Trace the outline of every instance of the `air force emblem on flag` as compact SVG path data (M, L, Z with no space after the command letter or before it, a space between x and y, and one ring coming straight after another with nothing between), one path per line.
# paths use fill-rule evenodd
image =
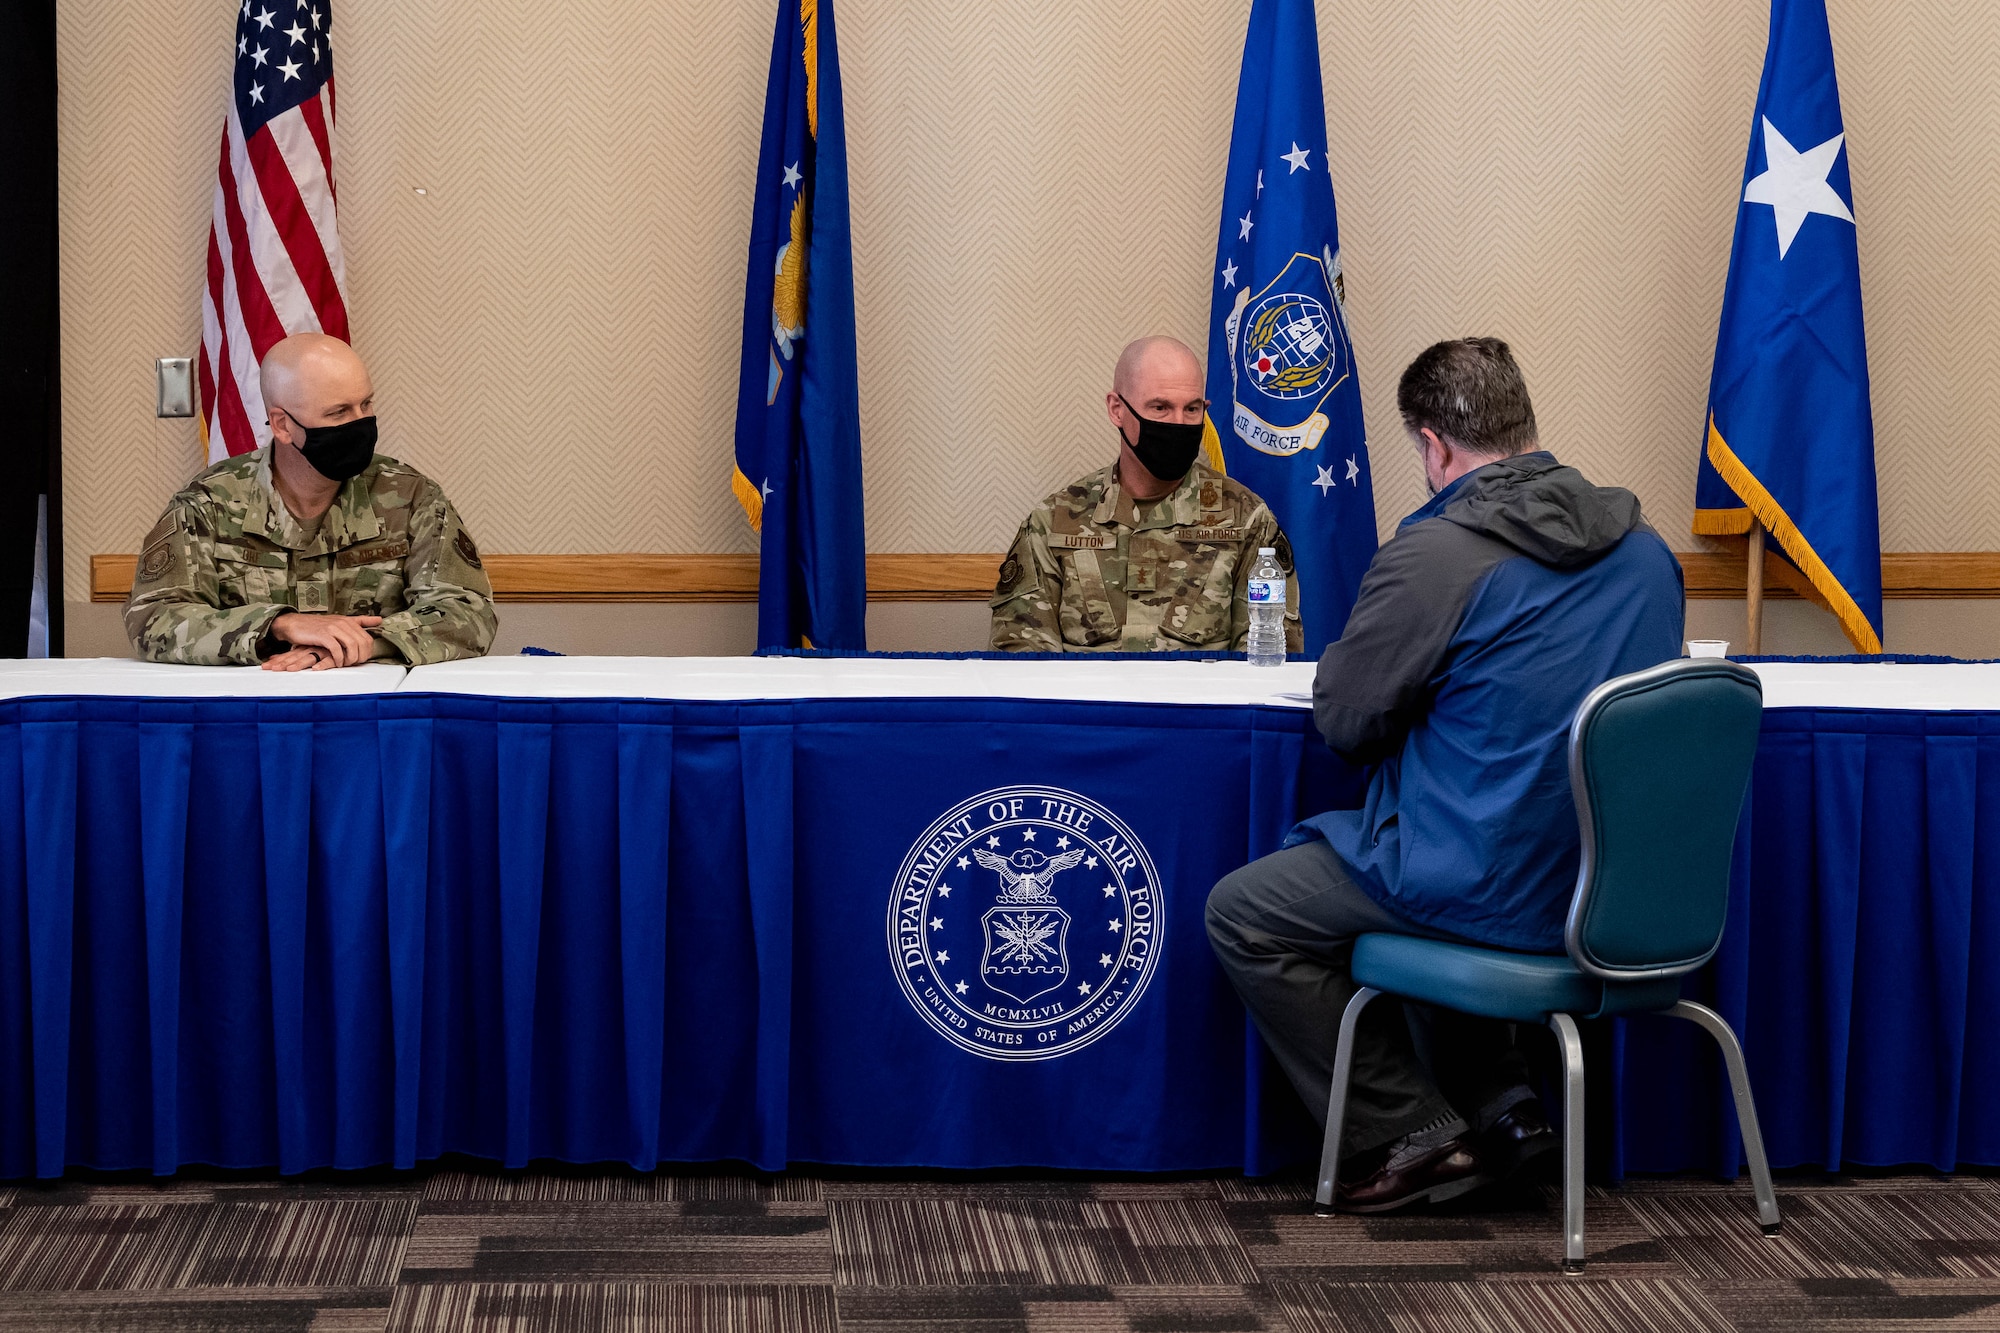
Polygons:
M784 179L787 185L800 191L794 199L790 215L788 240L778 248L774 268L772 310L772 334L773 346L767 390L767 407L775 402L783 375L780 354L787 363L794 358L793 344L805 336L806 312L806 271L808 248L807 228L809 199L799 183L799 174L795 167L787 169Z
M1225 323L1233 388L1232 423L1235 434L1253 449L1283 458L1315 448L1331 423L1321 407L1328 396L1351 375L1353 363L1341 308L1341 282L1338 258L1330 250L1319 257L1295 253L1282 271L1259 292L1241 291Z
M1041 1059L1078 1049L1113 1028L1137 1002L1153 972L1160 927L1160 901L1152 862L1127 826L1109 811L1072 791L1023 785L986 792L962 802L932 823L904 860L892 893L888 919L889 946L901 987L915 1009L943 1036L969 1052L997 1059Z

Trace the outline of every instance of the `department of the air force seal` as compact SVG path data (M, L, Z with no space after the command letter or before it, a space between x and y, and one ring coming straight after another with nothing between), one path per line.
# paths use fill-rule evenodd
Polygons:
M889 948L900 985L915 1009L945 1038L971 1053L1007 1061L1043 1059L1078 1049L1108 1032L1136 1005L1154 971L1162 925L1162 902L1153 863L1128 826L1109 811L1077 793L1054 787L1018 786L991 790L963 801L931 823L904 859L892 889L887 922Z
M1342 311L1342 281L1338 256L1328 249L1319 256L1295 253L1282 271L1258 292L1242 291L1225 323L1233 387L1232 428L1253 450L1285 458L1316 447L1331 421L1321 409L1327 397L1352 374L1352 357Z

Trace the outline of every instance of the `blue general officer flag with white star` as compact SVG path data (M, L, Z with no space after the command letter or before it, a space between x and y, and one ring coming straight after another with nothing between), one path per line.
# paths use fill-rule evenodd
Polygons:
M855 650L865 648L865 570L861 460L844 120L831 0L779 0L749 248L732 488L760 539L758 646L762 649L802 646Z
M1743 534L1761 522L1862 652L1881 652L1881 571L1872 421L1852 194L1825 0L1773 0L1770 35L1739 203L1710 391L1706 446L1699 467L1694 531L1702 535Z
M1345 317L1336 207L1326 156L1325 112L1313 0L1253 0L1240 75L1213 284L1208 353L1209 461L1263 497L1288 536L1296 561L1306 653L1316 655L1341 633L1377 544L1375 512L1356 367Z

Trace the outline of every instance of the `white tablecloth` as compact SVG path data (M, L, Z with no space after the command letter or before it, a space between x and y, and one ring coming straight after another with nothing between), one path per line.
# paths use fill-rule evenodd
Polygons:
M2000 664L1948 664L1768 663L1754 665L1763 683L1765 708L1842 708L1923 711L2000 711Z
M82 695L204 698L209 697L284 697L384 693L398 689L409 672L401 665L375 664L342 670L286 672L266 671L259 667L204 667L146 663L128 659L100 658L92 659L0 659L0 698L40 695Z
M533 698L613 697L715 701L799 698L971 697L1213 705L1308 706L1314 666L1302 662L1265 670L1241 662L1053 661L900 659L552 657L496 657L409 669L385 665L321 672L277 673L254 668L206 668L150 664L122 659L22 660L0 662L0 698L36 695L98 695L174 697L276 697L409 691ZM1764 684L1766 707L2000 712L2000 664L1929 665L1828 663L1775 663L1756 666Z
M1042 661L908 659L517 657L483 659L415 668L402 688L415 691L524 697L611 697L719 701L800 698L840 699L965 697L1223 705L1258 704L1307 707L1314 668L1310 662L1261 669L1242 662Z

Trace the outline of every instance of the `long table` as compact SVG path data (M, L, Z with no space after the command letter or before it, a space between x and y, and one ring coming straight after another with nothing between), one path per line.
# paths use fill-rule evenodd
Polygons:
M798 1161L883 1166L1265 1171L1300 1157L1312 1130L1254 1038L1206 947L1201 904L1220 875L1275 846L1298 816L1358 799L1361 781L1311 734L1308 665L1260 671L1241 663L974 660L522 658L298 675L123 663L10 663L0 668L0 1179L94 1168L400 1166L455 1151L504 1162L742 1160L770 1170ZM1743 1031L1774 1161L2000 1163L2000 1091L1991 1054L2000 993L1969 961L2000 925L2000 864L1976 846L2000 801L1977 799L2000 709L2000 667L1764 665L1768 710L1722 955L1698 982ZM1708 1054L1656 1019L1610 1031L1613 1169L1735 1168L1737 1146Z

